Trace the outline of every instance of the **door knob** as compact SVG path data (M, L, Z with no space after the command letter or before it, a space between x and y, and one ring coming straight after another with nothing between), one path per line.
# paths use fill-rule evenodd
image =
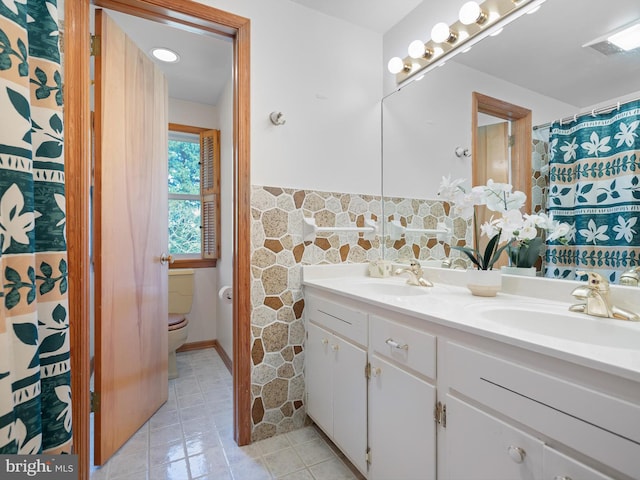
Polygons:
M166 262L167 263L171 264L174 263L174 258L171 254L167 254L163 252L160 257L160 262L163 266Z

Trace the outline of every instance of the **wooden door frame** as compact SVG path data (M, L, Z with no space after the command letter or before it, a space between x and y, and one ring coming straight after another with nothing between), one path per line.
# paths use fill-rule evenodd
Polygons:
M510 162L513 189L523 191L526 195L526 200L523 209L523 213L531 213L531 191L532 173L531 169L532 153L532 110L476 92L472 92L472 106L471 110L472 120L472 185L481 185L484 181L480 181L474 162L478 154L477 145L478 113L484 113L511 122L513 134L517 140L511 149Z
M90 236L91 134L89 55L90 49L90 0L65 1L64 57L65 155L67 209L67 236L69 271L69 301L74 452L79 455L79 478L88 479L90 471L89 459L90 447L90 401L89 397L90 365L89 353L90 337ZM191 0L96 0L96 4L168 24L178 25L195 32L207 31L230 36L234 41L234 112L233 119L234 158L233 215L234 222L232 267L233 273L233 358L234 436L239 445L250 444L251 432L250 407L251 398L250 383L250 317L251 313L250 292L250 20Z

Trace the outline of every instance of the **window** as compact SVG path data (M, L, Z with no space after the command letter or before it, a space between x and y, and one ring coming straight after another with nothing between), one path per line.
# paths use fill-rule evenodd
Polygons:
M169 252L175 260L171 267L202 267L215 266L219 253L218 237L220 204L219 199L219 174L220 158L219 131L170 123L169 128L168 175L168 186Z

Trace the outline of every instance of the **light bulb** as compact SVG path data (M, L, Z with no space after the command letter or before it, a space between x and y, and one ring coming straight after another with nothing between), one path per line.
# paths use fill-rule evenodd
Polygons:
M433 50L426 48L425 44L420 40L416 40L410 43L408 48L408 52L409 56L415 59L425 58L428 59L433 56Z
M462 5L459 12L459 19L462 24L466 25L470 25L474 23L481 24L485 22L487 18L487 14L482 10L477 2L473 1L469 1Z
M415 40L409 44L408 51L409 56L415 59L421 58L425 52L425 47L424 43L420 40Z
M431 35L431 39L436 43L450 42L451 43L457 39L457 35L453 32L452 32L447 24L443 22L439 22L432 28Z
M405 65L403 60L399 57L392 57L394 58L390 59L387 66L390 73L395 74L397 74L401 72L405 69Z

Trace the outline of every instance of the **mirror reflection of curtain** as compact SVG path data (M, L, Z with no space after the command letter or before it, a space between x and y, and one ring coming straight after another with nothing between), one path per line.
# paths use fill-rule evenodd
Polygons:
M62 105L62 86L56 0L2 0L0 4L0 272L2 279L0 314L0 454L71 453L72 441L68 301L67 297L68 275L65 229L65 204Z
M640 210L640 101L634 101L623 105L609 113L595 116L587 115L567 125L556 122L551 126L550 147L550 187L548 201L549 212L558 220L573 226L567 246L554 241L547 247L545 277L574 279L576 270L596 271L612 282L617 282L622 272L640 263L640 225L638 221Z

